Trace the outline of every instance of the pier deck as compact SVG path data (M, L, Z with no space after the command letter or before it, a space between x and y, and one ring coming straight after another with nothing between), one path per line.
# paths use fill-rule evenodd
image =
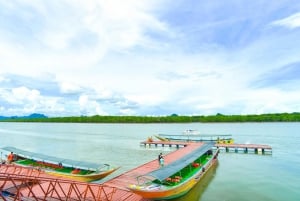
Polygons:
M263 153L272 153L272 147L268 145L256 144L216 144L215 147L221 148L225 149L226 152L230 152L228 151L233 150L235 152L243 151L245 153L251 152L252 151L254 153L262 152Z
M152 146L154 145L156 147L160 146L163 147L175 147L179 148L182 147L186 147L189 143L182 141L142 141L144 142L140 142L140 144L145 146L149 145L147 146Z
M245 153L252 153L250 152L257 153L261 152L264 153L272 153L272 147L268 145L258 144L235 144L237 143L231 144L224 144L218 143L220 144L215 144L215 148L216 147L223 149L227 152L232 151L237 152L242 151ZM144 146L152 146L159 147L157 146L166 147L175 147L179 148L182 147L186 147L191 142L183 141L144 141L140 143L140 144Z

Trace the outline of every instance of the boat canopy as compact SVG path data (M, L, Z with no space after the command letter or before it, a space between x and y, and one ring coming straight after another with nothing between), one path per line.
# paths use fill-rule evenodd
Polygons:
M219 134L221 135L215 134L191 134L185 133L187 134L159 134L159 137L161 137L165 139L174 140L183 140L190 141L188 140L195 141L216 141L220 139L231 139L232 134Z
M70 159L65 159L52 156L50 156L38 153L31 152L15 148L16 147L4 147L0 149L10 152L12 152L15 154L25 158L32 159L37 161L41 161L56 164L60 164L64 166L77 168L84 169L94 170L94 171L109 167L109 165L107 164L100 164L89 162L72 160Z
M153 171L144 175L143 175L139 177L149 178L153 178L157 179L162 182L162 181L178 172L182 169L187 166L193 162L197 159L204 154L213 147L215 143L213 142L207 142L209 143L205 143L200 147L183 157L159 169Z
M183 134L185 135L181 134L158 134L159 136L164 137L171 137L175 136L177 137L181 136L179 137L186 136L191 136L206 137L228 137L233 135L229 134Z

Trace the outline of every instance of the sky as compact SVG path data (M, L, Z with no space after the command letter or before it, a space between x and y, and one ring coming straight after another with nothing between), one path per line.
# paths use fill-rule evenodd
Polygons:
M296 0L283 0L279 1L261 0L250 1L244 0L126 0L53 0L49 1L31 0L0 0L0 116L22 116L40 112L50 117L67 116L115 115L160 116L176 114L181 115L214 115L218 113L229 115L241 114L286 113L300 112L300 2Z

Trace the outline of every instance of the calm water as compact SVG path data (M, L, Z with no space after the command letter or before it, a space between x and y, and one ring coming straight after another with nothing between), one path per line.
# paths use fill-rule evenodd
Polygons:
M72 159L108 163L115 166L122 166L119 170L106 179L108 179L146 162L157 158L158 152L168 153L174 148L146 148L138 144L149 136L160 133L169 134L178 134L187 129L196 129L205 134L232 134L236 143L248 143L267 144L273 147L273 155L263 155L236 153L228 153L222 152L219 156L218 165L208 173L204 180L187 195L177 200L199 201L254 201L300 201L300 123L240 123L203 124L199 123L187 124L85 124L41 123L0 123L0 147L7 146L14 146L18 148L59 157L63 157Z

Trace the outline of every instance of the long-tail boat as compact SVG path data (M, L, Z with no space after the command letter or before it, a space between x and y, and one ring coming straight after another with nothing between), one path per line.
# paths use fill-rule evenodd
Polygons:
M22 166L37 168L42 170L46 173L54 176L66 178L78 181L89 182L99 180L109 175L118 169L120 167L112 167L108 164L102 164L87 162L59 158L38 153L31 152L15 148L16 147L3 147L2 150L9 152L13 152L14 156L13 164L17 165Z
M234 139L230 136L233 136L229 134L219 134L221 135L215 134L204 134L192 133L193 130L189 132L185 132L184 134L159 134L154 137L157 137L159 139L165 139L161 141L180 141L199 142L207 142L211 141L222 144L232 144L234 143Z
M217 157L220 149L213 149L215 142L209 142L204 144L192 152L181 158L161 168L155 170L149 173L137 177L137 183L129 185L128 188L133 192L145 198L155 200L164 200L173 199L182 196L192 189L201 179L210 168L217 162Z

